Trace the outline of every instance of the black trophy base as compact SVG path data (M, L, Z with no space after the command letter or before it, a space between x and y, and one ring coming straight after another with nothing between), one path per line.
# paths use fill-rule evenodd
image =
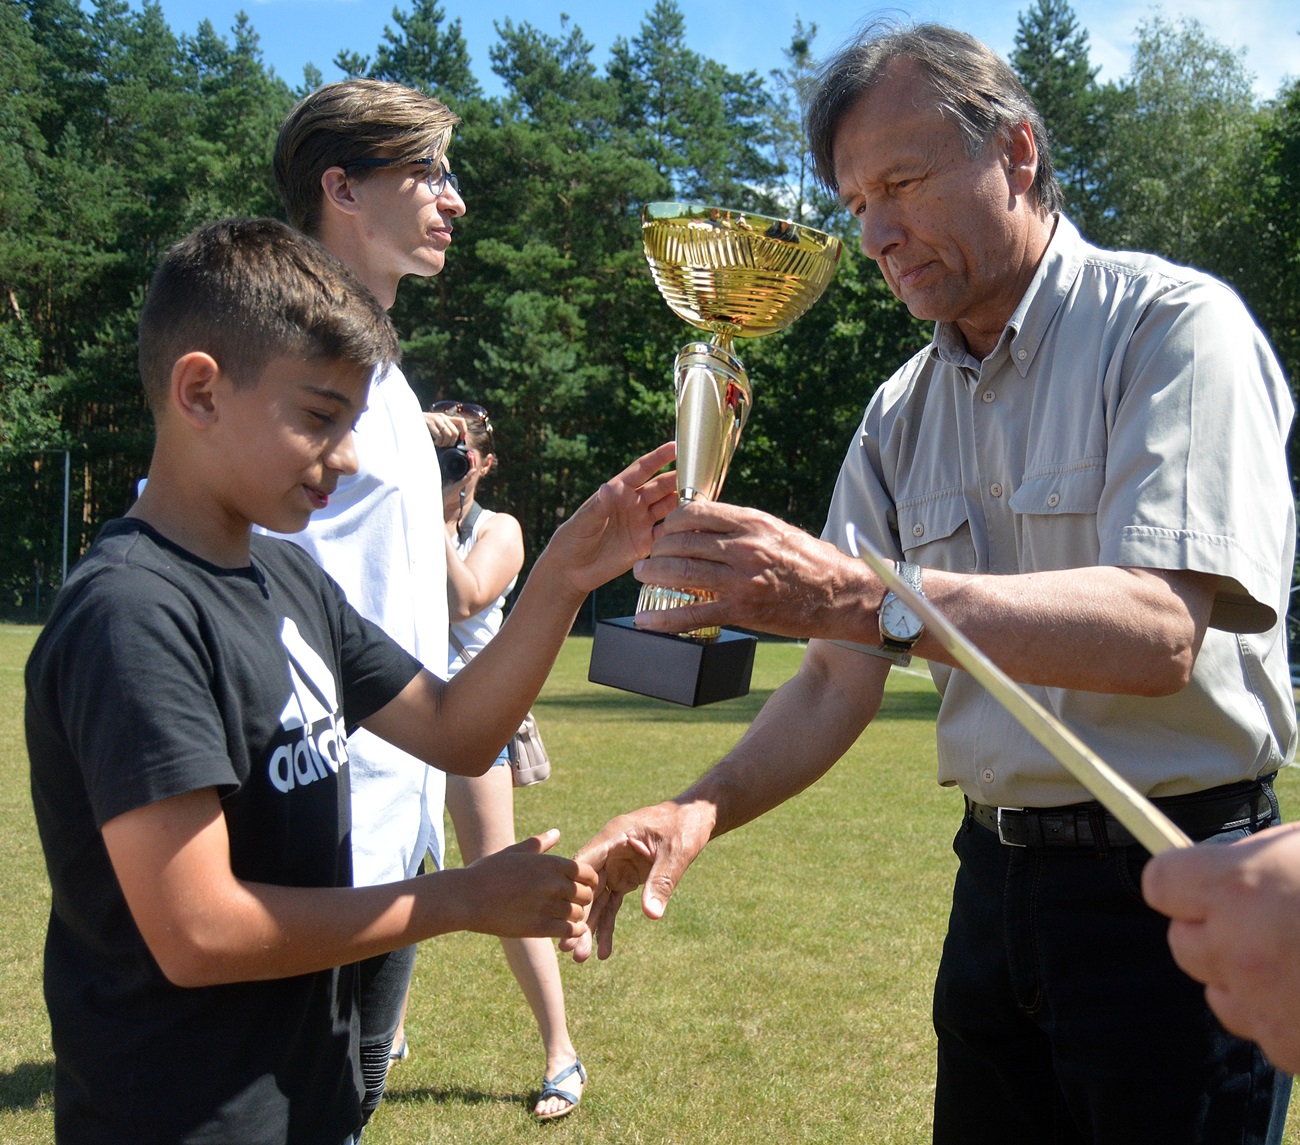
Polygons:
M756 637L725 629L714 639L702 640L636 629L631 616L597 622L588 677L592 682L691 707L699 706L746 695L750 689Z

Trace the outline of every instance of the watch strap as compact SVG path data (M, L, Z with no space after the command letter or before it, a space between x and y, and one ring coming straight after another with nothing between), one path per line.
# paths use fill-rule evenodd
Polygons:
M900 578L906 582L918 595L923 595L922 584L922 567L915 563L904 560L897 560L895 564L896 571Z

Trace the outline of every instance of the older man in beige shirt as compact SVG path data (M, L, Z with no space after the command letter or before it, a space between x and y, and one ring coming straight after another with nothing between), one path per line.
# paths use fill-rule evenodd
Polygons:
M608 880L591 914L601 956L609 954L618 902L642 882L644 911L654 918L706 842L791 798L833 765L877 714L888 669L914 652L927 658L943 698L937 726L940 782L965 794L952 918L936 985L936 1141L1168 1145L1280 1141L1290 1083L1252 1046L1224 1032L1168 952L1164 920L1140 901L1145 852L941 647L863 565L840 552L849 524L900 562L900 570L1011 674L1195 838L1234 839L1278 820L1271 776L1294 753L1296 728L1281 627L1294 551L1294 512L1283 447L1293 412L1289 389L1267 344L1236 295L1212 278L1144 255L1110 253L1088 245L1062 213L1040 115L1005 63L970 37L932 26L864 38L829 64L809 117L817 169L862 226L862 246L915 317L936 321L935 340L876 392L843 466L821 542L757 511L695 503L670 516L637 575L648 582L713 590L718 602L639 617L646 627L678 632L721 622L812 639L800 671L769 700L740 744L678 799L614 819L582 852Z

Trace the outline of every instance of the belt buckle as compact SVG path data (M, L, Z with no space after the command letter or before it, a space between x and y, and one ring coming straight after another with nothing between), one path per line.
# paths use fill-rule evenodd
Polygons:
M999 841L1002 845L1016 847L1025 848L1027 844L1014 842L1008 839L1005 835L1003 827L1003 814L1008 811L1013 812L1023 812L1025 808L1007 808L1000 806L996 808L997 833Z

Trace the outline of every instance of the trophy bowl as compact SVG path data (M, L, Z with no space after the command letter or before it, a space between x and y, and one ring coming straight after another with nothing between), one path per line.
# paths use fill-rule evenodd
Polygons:
M643 247L654 281L670 308L685 321L716 336L715 343L729 349L733 337L757 337L780 331L806 312L819 298L834 275L843 246L837 237L790 221L725 208L668 202L647 203L642 216Z

